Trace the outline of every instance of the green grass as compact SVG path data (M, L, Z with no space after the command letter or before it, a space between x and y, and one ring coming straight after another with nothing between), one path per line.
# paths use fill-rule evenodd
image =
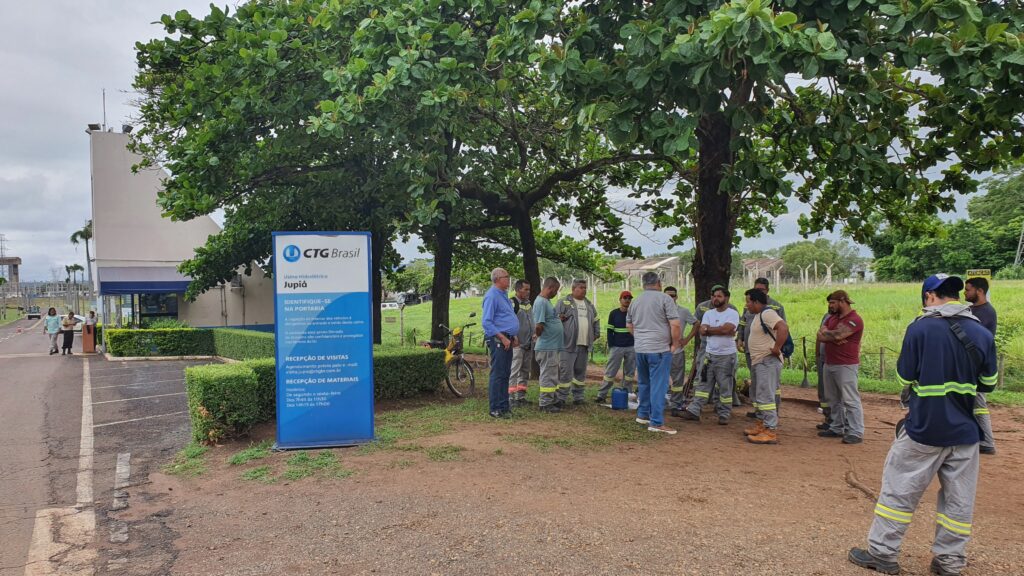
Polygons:
M272 474L272 470L269 464L248 470L239 476L244 480L251 481L256 481L267 484L273 483L277 480Z
M192 443L177 453L173 460L163 468L164 472L173 475L184 477L196 477L202 475L206 470L205 454L209 451L208 447L196 443Z
M233 466L245 464L253 460L262 459L270 455L273 442L272 440L266 440L258 444L251 445L247 448L231 456L227 463Z
M431 447L426 449L426 454L429 460L441 462L444 461L455 461L461 459L461 454L465 449L464 447L450 444L445 444L439 446Z
M878 283L874 284L833 285L827 288L804 289L786 285L772 289L771 295L784 304L796 345L793 362L802 362L803 356L801 338L806 338L807 354L813 360L815 335L822 316L827 310L825 296L834 289L842 288L848 291L866 325L862 346L862 378L879 378L880 350L885 349L886 379L892 379L905 328L920 312L920 283ZM1005 390L1024 393L1024 281L993 281L991 299L999 315L999 333L996 337L1000 352L1005 356ZM452 300L450 306L450 320L453 325L475 321L477 325L468 329L466 335L467 351L483 353L482 334L479 323L482 298L472 297ZM416 330L416 340L426 340L429 335L431 306L430 302L405 308L404 326L407 333ZM606 289L598 290L595 304L603 324L610 310L617 305L617 295L623 284L609 284ZM400 344L398 310L383 311L385 317L395 317L395 323L383 323L382 336L385 344ZM595 348L593 361L602 365L606 359L603 333ZM681 294L681 302L693 310L693 291ZM739 306L742 301L742 286L735 284L733 302ZM469 319L470 312L477 312L478 318Z
M344 468L333 451L329 450L322 450L315 455L303 450L290 456L286 461L287 468L281 476L282 479L293 481L317 475L328 478L344 478L352 475L354 471Z

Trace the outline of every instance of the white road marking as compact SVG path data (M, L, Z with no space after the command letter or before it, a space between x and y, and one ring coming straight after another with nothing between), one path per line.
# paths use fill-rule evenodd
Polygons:
M150 381L130 384L114 385L95 387L92 389L95 390L129 387L149 385L150 384L175 383L184 383L184 380L178 379L172 379L170 380L164 380Z
M163 414L148 416L132 419L94 425L93 428L98 428L123 424L128 423L156 418L179 415L189 413L186 411L181 411L177 412Z
M153 376L161 376L169 374L182 374L184 369L178 370L168 370L156 371L148 373L143 373L140 375ZM96 376L93 378L97 380L107 378L116 378L123 377L127 374L118 373L104 376ZM140 372L137 368L134 372Z
M178 392L174 393L171 393L156 395L145 396L141 397L125 398L121 399L104 401L94 402L93 405L97 405L130 401L147 399L181 395L185 395L185 392Z
M130 485L130 453L119 453L117 457L114 484L114 497L111 510L121 510L128 507L128 493L125 489ZM128 541L128 522L118 519L111 519L110 528L109 543L124 543Z
M77 504L73 507L42 509L37 512L25 568L24 576L37 576L95 574L94 563L97 556L96 550L90 547L95 531L95 513L93 507L92 473L94 446L91 385L89 360L85 358L83 365L82 411L79 465L76 488Z

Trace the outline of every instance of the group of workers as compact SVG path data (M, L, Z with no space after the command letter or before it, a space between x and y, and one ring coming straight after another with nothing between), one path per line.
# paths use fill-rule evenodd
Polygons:
M896 368L908 414L900 423L884 468L882 486L866 549L852 548L847 558L857 565L893 575L900 572L896 557L918 501L937 473L941 483L931 572L945 576L959 574L966 563L964 551L970 532L980 453L995 454L990 417L984 393L992 390L996 381L995 312L988 300L987 280L935 274L924 281L921 292L923 312L908 328ZM619 293L619 307L610 312L607 322L608 359L596 402L605 403L614 387L636 393L636 422L652 432L673 435L678 432L664 423L667 399L670 416L699 424L704 405L713 405L718 425L729 425L733 408L741 405L736 383L737 354L742 353L749 369L753 424L743 431L752 444L778 444L780 389L783 358L793 351L784 306L769 296L769 280L760 277L744 295L742 314L730 301L731 293L724 285L713 286L711 298L698 304L694 313L679 304L675 287L663 287L658 273L650 272L642 277L643 292L635 298L629 290ZM559 299L560 282L551 276L543 280L539 296L530 302L531 284L519 279L512 299L507 294L511 281L508 271L498 268L491 273L492 286L484 296L482 324L491 357L488 410L493 418L509 418L514 407L524 406L532 361L539 365L539 409L552 414L583 403L588 355L602 331L595 307L587 297L587 281L575 279L568 294ZM816 335L820 402L825 421L817 426L819 437L840 439L845 444L860 444L864 435L864 415L858 385L860 345L865 325L847 291L837 289L826 297L828 308ZM700 338L691 374L687 378L685 348L695 338ZM966 304L959 303L959 292L965 289Z

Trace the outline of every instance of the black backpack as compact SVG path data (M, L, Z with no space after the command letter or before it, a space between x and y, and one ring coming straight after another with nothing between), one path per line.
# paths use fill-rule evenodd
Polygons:
M786 340L781 349L784 358L790 358L796 349L791 334L788 334ZM763 320L763 311L758 316L763 330L767 334L775 341L775 336Z

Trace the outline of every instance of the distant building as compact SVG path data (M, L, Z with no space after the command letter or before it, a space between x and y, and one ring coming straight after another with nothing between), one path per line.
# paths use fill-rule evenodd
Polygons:
M219 327L228 326L266 329L274 325L273 280L257 268L251 276L237 276L234 281L210 290L198 297L195 302L187 302L183 296L191 280L176 270L181 262L194 256L194 249L205 244L209 236L219 234L221 227L207 215L185 222L174 221L163 217L157 203L157 194L168 175L163 169L141 170L133 174L132 166L140 163L143 158L128 151L128 135L109 131L90 130L90 145L92 181L92 206L95 290L99 295L101 312L106 323L121 325L153 318L175 318L195 327Z
M681 290L685 280L683 275L679 258L674 256L668 257L662 256L642 260L626 259L617 261L613 271L625 276L625 289L642 288L642 277L645 273L653 271L657 272L663 283L667 285L672 284Z
M779 286L781 283L781 272L784 264L782 258L764 257L763 258L743 259L743 266L745 285L749 286L753 286L754 281L758 278L765 278L769 280L771 286Z

